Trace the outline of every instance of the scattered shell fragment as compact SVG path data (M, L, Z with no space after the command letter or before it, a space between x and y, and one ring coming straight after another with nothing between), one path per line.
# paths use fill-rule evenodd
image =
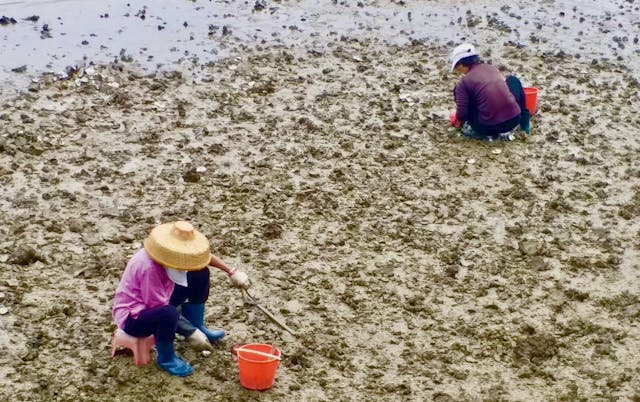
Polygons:
M205 173L207 170L207 168L203 166L199 166L196 168L196 172L199 173Z
M201 354L203 357L209 357L207 356L211 355L211 351L207 350L203 350L202 349Z
M466 162L469 164L473 164L477 161L475 159L471 158L469 160L468 158Z
M5 307L0 307L0 315L6 315L9 311L9 309Z
M500 149L496 149L492 150L492 153L496 155L498 155L502 153L502 150Z

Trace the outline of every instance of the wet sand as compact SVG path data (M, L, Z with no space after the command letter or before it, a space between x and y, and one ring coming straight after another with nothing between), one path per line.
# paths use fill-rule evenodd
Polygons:
M637 102L639 87L633 72L615 58L577 58L567 52L530 51L506 41L480 48L494 63L542 89L532 135L518 134L514 142L481 142L464 139L446 122L455 78L442 63L449 46L417 40L407 43L326 32L335 42L233 46L233 55L214 62L151 71L138 59L71 69L67 77L43 74L17 97L3 102L0 153L2 238L0 250L0 395L9 400L213 400L318 401L637 400L640 396L639 357L640 280L638 274L640 178ZM285 333L257 309L246 306L221 274L214 274L206 322L229 333L209 357L200 355L178 340L177 352L197 369L189 379L171 378L153 365L139 368L126 355L110 359L111 299L125 262L156 223L178 219L191 219L211 240L215 253L247 271L254 283L253 294L298 334ZM278 345L284 356L273 389L261 393L242 390L229 349L234 343L263 342ZM418 6L376 2L364 5L382 9ZM500 36L505 29L494 25L484 28ZM294 2L280 2L278 8L294 7Z

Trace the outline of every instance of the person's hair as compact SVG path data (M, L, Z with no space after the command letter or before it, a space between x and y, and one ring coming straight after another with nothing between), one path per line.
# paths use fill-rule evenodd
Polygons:
M468 67L472 65L481 63L480 57L477 55L472 55L474 56L470 56L460 59L460 60L456 65L456 66L460 64L466 67Z

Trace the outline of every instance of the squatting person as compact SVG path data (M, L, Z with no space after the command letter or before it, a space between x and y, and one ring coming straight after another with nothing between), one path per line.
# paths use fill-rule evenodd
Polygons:
M512 75L505 78L495 66L483 62L473 45L466 43L455 47L450 55L449 59L451 70L464 75L456 85L453 92L456 105L456 111L452 118L452 124L457 127L462 127L463 134L469 137L483 139L510 138L504 134L508 133L519 125L526 133L530 133L530 115L525 106L525 97L521 82L518 78Z
M205 303L209 297L210 279L209 265L224 271L229 275L233 286L247 289L251 283L246 273L232 269L223 261L211 253L208 239L185 220L160 225L154 228L145 240L142 247L128 262L116 291L113 304L113 319L119 329L134 337L154 336L157 354L157 365L172 375L186 376L192 373L193 369L188 363L176 356L174 349L174 341L176 332L186 337L195 348L210 348L211 344L221 339L225 334L223 330L209 330L204 323Z

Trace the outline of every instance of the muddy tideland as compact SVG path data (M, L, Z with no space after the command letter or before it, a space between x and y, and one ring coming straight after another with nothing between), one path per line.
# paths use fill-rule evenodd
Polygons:
M640 202L638 42L638 2L525 2L518 8L495 2L373 1L354 2L257 1L245 2L164 2L193 15L115 2L17 2L3 4L3 97L0 113L0 397L15 401L640 401ZM210 355L200 354L178 339L176 352L196 368L189 378L173 378L152 364L136 368L130 355L111 356L111 301L125 263L157 223L187 218L210 238L214 253L250 274L253 296L296 333L287 333L256 307L247 304L221 273L214 272L206 322L229 333ZM446 70L447 49L464 39L475 41L484 58L541 90L531 135L517 134L513 142L481 142L462 138L447 122L456 77ZM254 342L276 345L284 355L273 388L261 392L242 389L230 346ZM109 34L89 36L106 19L121 38L137 45L136 24L149 28L144 39L158 49L154 56L113 46ZM194 47L190 51L172 43L181 28ZM96 49L70 64L83 40ZM215 49L211 60L189 57L204 48Z

